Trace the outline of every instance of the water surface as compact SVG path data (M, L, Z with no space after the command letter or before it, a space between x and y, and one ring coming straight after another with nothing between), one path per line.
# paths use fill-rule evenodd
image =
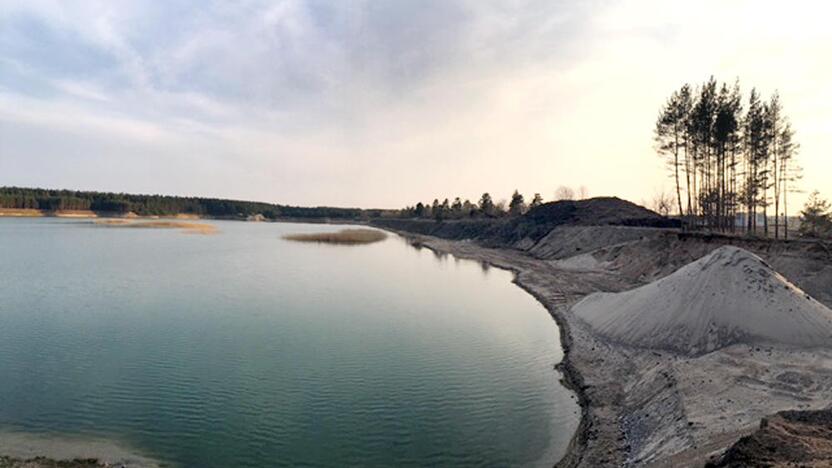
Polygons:
M295 243L281 239L282 234L340 229L336 226L215 222L220 232L210 236L190 235L174 230L108 228L77 220L45 219L0 219L0 431L48 436L109 440L172 466L470 466L551 465L562 454L578 421L577 406L552 367L562 358L557 327L542 306L511 282L510 273L412 248L397 236L364 247Z

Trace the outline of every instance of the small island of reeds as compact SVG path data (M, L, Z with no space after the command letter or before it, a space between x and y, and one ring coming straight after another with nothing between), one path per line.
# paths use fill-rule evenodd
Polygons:
M335 232L315 233L291 234L283 236L283 239L292 241L325 243L351 245L367 244L385 240L388 236L385 232L373 229L368 229L356 228L354 229L345 229Z

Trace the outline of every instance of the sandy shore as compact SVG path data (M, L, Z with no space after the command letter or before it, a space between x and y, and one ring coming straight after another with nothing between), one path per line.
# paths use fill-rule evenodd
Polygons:
M83 437L51 435L19 432L0 432L0 468L78 468L117 467L140 468L158 468L161 464L157 461L139 454L134 450L118 444L110 440Z
M741 437L754 431L762 418L780 410L825 408L832 405L832 351L824 349L806 350L735 345L700 356L684 356L668 352L631 348L599 338L585 323L572 314L571 307L588 294L599 291L616 292L632 289L645 283L644 278L634 278L618 269L582 258L580 262L541 260L519 250L484 248L470 241L451 241L399 232L413 243L440 252L485 263L515 272L515 283L538 299L547 309L559 325L565 356L560 366L565 378L564 384L578 393L583 417L566 455L556 466L702 466ZM810 278L803 283L812 284Z
M48 217L71 218L105 218L128 219L166 219L189 220L198 220L203 218L198 215L181 213L175 215L163 216L139 216L132 212L125 213L105 212L98 212L90 210L59 210L55 211L35 209L0 208L0 217Z
M156 229L177 229L190 234L214 234L218 232L216 226L212 224L177 221L145 220L139 220L135 218L126 219L122 218L97 219L93 224L104 227L121 228Z

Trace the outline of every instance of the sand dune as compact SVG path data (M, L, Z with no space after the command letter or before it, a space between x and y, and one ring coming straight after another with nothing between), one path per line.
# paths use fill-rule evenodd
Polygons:
M595 293L576 304L573 310L577 317L588 323L595 332L608 339L637 347L663 349L690 355L702 354L737 343L754 344L778 344L793 347L832 347L832 311L789 282L757 256L737 247L725 246L663 278L636 289L618 294Z

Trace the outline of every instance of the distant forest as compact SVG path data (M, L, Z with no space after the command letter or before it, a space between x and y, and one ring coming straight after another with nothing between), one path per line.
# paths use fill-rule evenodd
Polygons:
M762 215L762 230L767 237L773 229L774 238L788 236L788 195L797 191L796 181L800 178L800 168L796 161L799 148L794 136L794 132L777 93L765 101L754 88L744 100L738 81L734 85L719 84L712 76L708 81L696 87L686 84L672 94L660 110L655 129L656 150L665 160L676 188L673 204L691 227L705 227L725 231L734 231L741 228L750 233L759 233L758 214ZM744 226L736 225L741 218ZM769 220L775 221L771 230Z
M99 192L37 189L12 187L0 187L0 208L21 209L35 209L48 211L71 210L88 210L120 214L133 213L144 216L161 216L185 214L222 218L240 218L259 214L268 219L315 218L348 219L363 219L381 216L385 210L364 210L356 208L314 207L298 207L257 202L208 198L153 195L139 195Z

